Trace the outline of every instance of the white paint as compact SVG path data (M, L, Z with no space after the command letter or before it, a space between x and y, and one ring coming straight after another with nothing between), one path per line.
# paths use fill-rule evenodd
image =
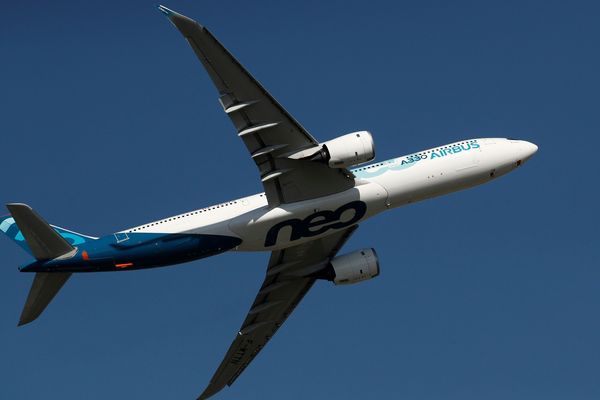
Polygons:
M242 238L242 242L236 250L245 251L258 251L273 250L303 243L336 232L333 228L320 235L293 241L285 240L288 235L281 234L275 246L264 248L265 235L272 226L282 221L294 218L303 219L316 211L333 210L351 201L358 200L367 203L367 214L360 220L365 220L385 210L472 187L487 182L511 171L531 157L537 150L537 146L526 141L503 139L477 139L478 148L434 158L429 158L432 153L451 148L470 141L459 142L413 154L423 154L429 156L408 167L396 170L408 156L398 158L356 169L357 183L353 188L333 195L269 208L264 193L258 194L178 215L126 230L121 232L170 233L190 233L235 236ZM360 178L362 170L372 175L381 172L376 177Z

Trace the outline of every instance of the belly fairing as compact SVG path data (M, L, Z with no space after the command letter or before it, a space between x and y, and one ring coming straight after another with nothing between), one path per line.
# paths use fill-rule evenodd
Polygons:
M263 207L233 219L229 225L229 229L242 238L242 242L237 249L243 251L254 251L275 250L296 245L325 236L346 228L366 219L386 209L387 192L381 185L371 182L363 181L353 188L340 193L316 199L293 203L284 204L274 208Z

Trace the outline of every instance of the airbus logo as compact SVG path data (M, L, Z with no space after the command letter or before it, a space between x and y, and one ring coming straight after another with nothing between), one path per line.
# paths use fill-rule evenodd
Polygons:
M266 236L264 246L269 247L276 244L281 230L286 227L291 227L290 241L294 241L302 238L320 235L331 229L341 229L352 225L359 221L366 213L367 207L365 203L361 201L353 201L339 207L339 208L333 211L328 210L318 211L302 219L289 219L278 223L270 228Z

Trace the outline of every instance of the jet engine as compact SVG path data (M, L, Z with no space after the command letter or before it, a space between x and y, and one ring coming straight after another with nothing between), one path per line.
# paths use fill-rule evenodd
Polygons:
M352 284L373 278L379 275L380 271L378 258L375 249L363 249L333 258L330 262L330 269L329 280L332 280L336 285L347 284Z
M358 131L327 141L322 144L322 149L313 158L313 159L325 162L332 168L346 168L373 160L375 156L375 151L374 142L371 133L367 131Z

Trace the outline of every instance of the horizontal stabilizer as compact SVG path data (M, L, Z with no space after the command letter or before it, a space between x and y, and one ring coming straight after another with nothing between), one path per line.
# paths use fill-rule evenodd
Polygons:
M13 203L15 204L7 204L7 207L15 221L27 243L34 257L39 260L49 260L67 254L75 249L41 217L30 207L25 204Z
M20 326L31 322L37 318L44 310L71 275L71 273L36 273L33 283L30 290L18 324Z

